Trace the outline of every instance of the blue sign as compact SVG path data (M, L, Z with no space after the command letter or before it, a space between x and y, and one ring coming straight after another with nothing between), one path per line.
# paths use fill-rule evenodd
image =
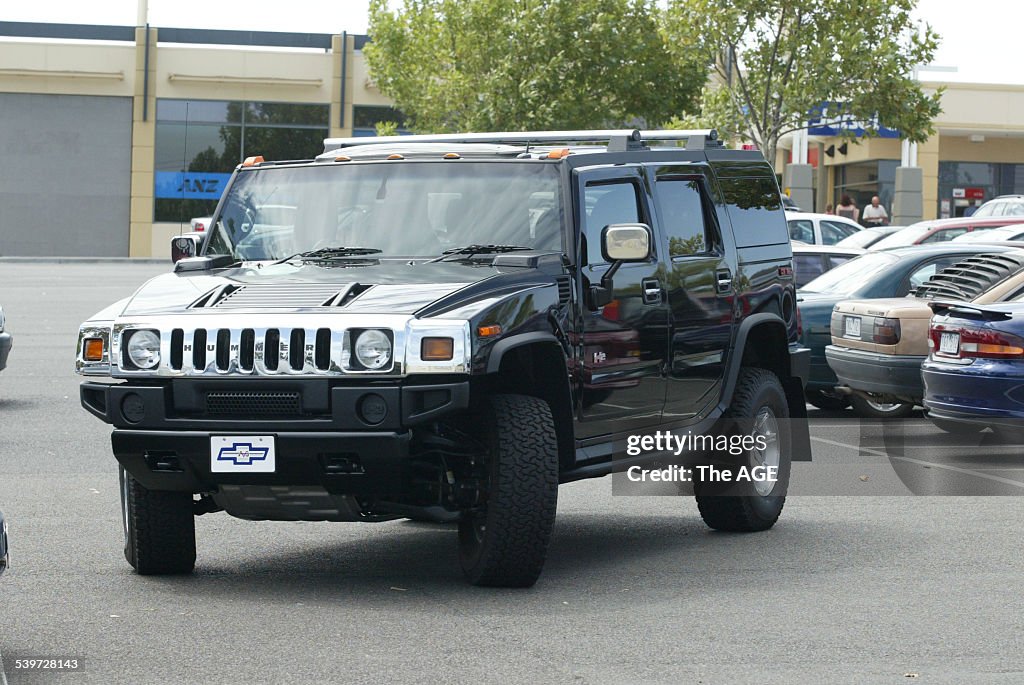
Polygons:
M857 137L864 137L866 129L874 129L879 137L898 139L902 137L900 130L887 128L881 125L878 119L877 114L867 121L855 119L853 115L845 110L844 103L825 103L810 112L808 119L809 126L807 130L809 135L826 136L836 136L842 133L852 133Z
M198 172L169 172L157 171L155 175L155 198L185 199L214 200L219 199L232 174L226 173Z

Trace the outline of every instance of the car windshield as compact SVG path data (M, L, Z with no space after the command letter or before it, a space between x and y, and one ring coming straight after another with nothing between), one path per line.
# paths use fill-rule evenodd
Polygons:
M346 255L367 254L358 248L380 250L362 259L385 257L435 257L447 250L473 245L500 245L552 250L562 249L559 174L555 165L533 162L478 162L464 161L426 162L422 161L333 164L295 167L271 167L240 171L228 190L210 240L209 254L231 254L240 260L276 260L328 247Z
M932 227L930 224L924 224L920 223L909 226L886 237L874 244L872 248L876 250L880 250L892 247L896 247L912 245L929 233Z
M868 246L879 240L880 236L884 236L885 232L877 229L867 228L856 232L839 241L837 247L863 248Z
M871 252L857 257L837 266L811 281L801 289L801 292L818 293L840 295L852 295L871 282L875 276L891 267L899 258L890 253Z

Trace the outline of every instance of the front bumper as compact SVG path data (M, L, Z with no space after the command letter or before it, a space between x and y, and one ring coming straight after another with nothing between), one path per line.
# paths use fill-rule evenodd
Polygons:
M0 332L0 370L3 370L6 366L9 354L11 350L13 342L12 336L8 333L4 332Z
M855 390L917 402L924 394L921 378L921 365L926 357L909 355L888 355L832 345L828 345L825 351L828 364L835 373L840 385L846 385Z
M316 486L330 493L382 498L402 492L410 482L410 446L413 427L468 409L470 398L469 380L440 383L333 385L324 379L301 379L263 383L248 381L184 379L153 385L83 382L80 389L83 408L113 426L112 443L114 455L127 472L148 489L200 492L214 492L222 485L287 486ZM211 473L211 436L273 436L277 455L275 473ZM275 402L288 393L296 393L294 404L282 406L294 415L255 416L242 414L249 401L253 410L266 410L261 392ZM375 397L377 413L369 413L364 409L367 396ZM227 406L234 414L217 414ZM210 395L216 395L216 404L210 404ZM241 404L225 404L225 398Z

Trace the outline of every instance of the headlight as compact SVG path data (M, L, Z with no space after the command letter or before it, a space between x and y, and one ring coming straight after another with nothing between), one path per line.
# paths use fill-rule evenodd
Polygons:
M376 370L384 368L390 362L392 354L392 344L388 336L381 330L371 329L361 332L355 342L355 356L359 363L368 370Z
M127 345L127 352L129 360L139 369L150 369L156 367L160 361L160 337L155 331L147 330L138 330L131 333Z

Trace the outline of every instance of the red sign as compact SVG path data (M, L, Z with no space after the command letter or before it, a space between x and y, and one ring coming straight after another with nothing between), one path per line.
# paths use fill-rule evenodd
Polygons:
M985 193L983 188L969 187L965 189L965 199L985 199Z

